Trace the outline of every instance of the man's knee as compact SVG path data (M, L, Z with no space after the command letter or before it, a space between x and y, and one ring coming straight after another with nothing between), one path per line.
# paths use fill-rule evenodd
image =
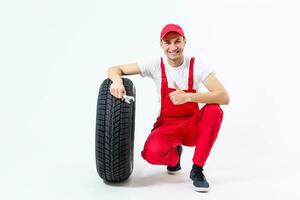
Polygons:
M206 104L204 107L204 112L206 113L210 113L208 114L219 116L223 116L223 111L220 106L219 104Z
M169 155L172 150L172 148L163 148L163 146L159 145L152 145L148 143L149 144L145 144L143 151L141 153L142 157L148 162L152 164L159 165L164 163L163 161L168 158Z

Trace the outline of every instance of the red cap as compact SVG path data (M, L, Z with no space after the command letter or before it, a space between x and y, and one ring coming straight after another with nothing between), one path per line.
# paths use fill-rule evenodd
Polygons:
M167 34L171 32L175 32L179 34L184 37L185 37L184 34L183 30L182 29L179 25L173 24L167 24L162 30L161 32L160 39L163 39L166 35Z

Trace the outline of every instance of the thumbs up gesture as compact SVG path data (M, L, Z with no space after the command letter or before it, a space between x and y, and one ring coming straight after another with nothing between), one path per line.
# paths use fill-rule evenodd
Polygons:
M176 90L181 90L178 85L177 85L175 81L174 80L174 85Z
M187 96L188 93L187 93L180 89L180 88L176 83L174 80L174 84L176 91L171 92L169 95L170 98L173 104L176 105L184 104L184 103L188 102L187 99L188 99Z

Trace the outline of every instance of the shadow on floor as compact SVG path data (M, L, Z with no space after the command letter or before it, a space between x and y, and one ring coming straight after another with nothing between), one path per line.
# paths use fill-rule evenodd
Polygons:
M173 184L189 182L190 180L187 175L181 172L179 174L173 175L167 174L167 172L166 171L162 171L160 172L152 172L146 175L141 174L143 173L137 172L135 173L130 176L129 179L121 183L110 183L106 182L104 183L111 186L122 187L144 187L152 185L169 184L175 183Z

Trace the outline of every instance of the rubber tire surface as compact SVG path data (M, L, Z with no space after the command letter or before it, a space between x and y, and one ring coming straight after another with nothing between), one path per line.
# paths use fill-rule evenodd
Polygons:
M129 104L121 100L116 98L110 94L109 88L112 83L110 79L105 79L100 87L97 104L96 127L95 149L96 159L96 165L97 171L101 178L106 182L122 182L129 178L133 170L134 152L134 141L135 119L135 101ZM136 97L135 88L131 80L126 78L122 78L126 91L126 95Z

